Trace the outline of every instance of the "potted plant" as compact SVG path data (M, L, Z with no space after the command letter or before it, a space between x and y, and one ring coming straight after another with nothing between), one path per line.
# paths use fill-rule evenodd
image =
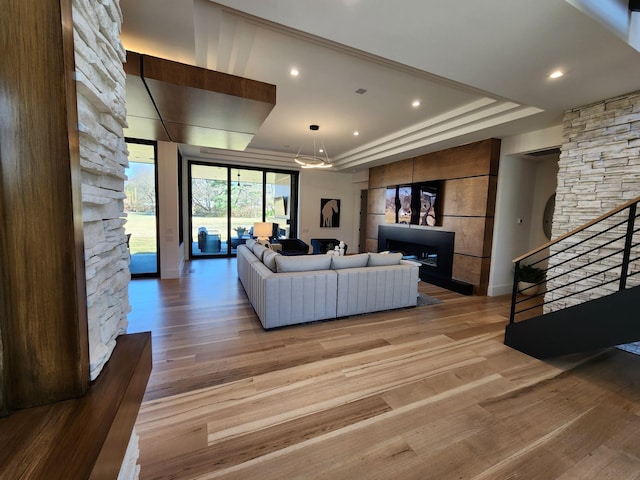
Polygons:
M234 229L237 233L238 238L242 238L247 230L246 227L239 226Z
M520 265L518 272L518 291L525 295L534 295L538 292L539 284L545 279L545 271L537 267L530 265Z

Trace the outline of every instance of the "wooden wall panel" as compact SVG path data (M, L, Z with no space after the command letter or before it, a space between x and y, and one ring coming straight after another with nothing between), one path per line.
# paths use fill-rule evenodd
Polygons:
M0 248L0 264L2 268L2 299L6 302L3 329L6 365L7 399L10 408L21 408L78 396L87 390L89 382L88 342L79 153L77 125L77 104L73 77L74 59L71 0L44 2L37 0L9 0L3 3L3 13L0 17L0 35L4 46L1 90L12 102L0 102L0 164L4 213L0 220L3 232L9 232Z
M458 253L480 257L485 256L484 246L485 230L485 217L452 217L444 216L443 221L442 229L455 232L455 243L454 252Z
M442 195L443 201L443 210L447 215L456 216L486 216L487 214L489 192L490 176L486 175L477 177L469 177L458 179L446 180Z
M369 172L369 188L379 188L394 185L407 184L412 182L413 174L413 159L412 158L388 164L371 168Z
M471 256L458 254L454 254L452 278L475 285L479 285L481 281L482 262L482 258Z
M497 175L500 141L495 138L482 141L415 157L413 181L416 182L428 180L449 179L490 174Z
M377 238L375 239L371 238L367 238L366 241L365 248L364 252L376 252L378 251L377 244Z
M452 277L457 280L463 281L474 285L474 294L479 295L486 295L488 288L488 282L491 258L482 258L455 254L454 257Z
M496 201L497 183L497 179L498 179L497 175L490 175L489 178L488 190L486 216L493 218L495 214Z
M384 215L367 214L367 238L371 238L378 239L378 225L384 225L385 223Z
M9 410L6 397L7 387L7 379L8 369L5 374L5 354L6 350L5 343L5 326L7 323L8 315L6 293L3 287L9 279L5 275L5 269L0 266L0 417L7 415ZM4 253L8 251L6 243L7 234L0 234L0 259L4 259ZM0 194L0 225L5 217L4 208L3 195ZM0 185L3 185L2 176L2 164L0 161ZM1 228L5 228L4 223ZM6 230L0 230L4 233Z
M493 232L497 178L501 142L497 139L488 139L483 141L428 154L371 169L369 178L370 210L382 213L384 209L384 196L382 192L386 186L434 180L444 180L442 195L442 226L436 228L455 232L454 263L454 278L474 285L474 292L485 295L487 290ZM378 215L367 219L367 239L377 239L377 230L379 225L384 223L384 216ZM368 242L368 248L372 247L374 242Z
M375 188L368 191L367 206L367 213L372 214L385 214L386 192L386 188Z
M483 246L483 257L487 258L491 258L493 234L495 219L492 217L487 217L485 224Z
M487 295L489 282L489 278L491 265L491 257L485 257L482 259L481 276L480 284L473 288L477 288L476 294L481 295Z

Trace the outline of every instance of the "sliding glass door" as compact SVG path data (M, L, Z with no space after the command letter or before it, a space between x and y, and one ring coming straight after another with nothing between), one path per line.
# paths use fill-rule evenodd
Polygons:
M229 217L231 230L230 233L231 244L230 242L231 253L235 253L237 246L246 242L246 240L252 236L254 222L262 222L263 200L263 172L259 170L253 170L230 168L231 177L230 194L231 196Z
M207 165L190 164L190 187L192 256L218 256L227 254L228 196L229 185L227 168Z
M235 255L237 247L253 236L253 223L266 221L274 224L273 235L282 238L289 238L290 234L296 235L296 224L290 220L295 217L297 199L295 197L298 179L297 172L284 172L254 168L242 168L189 162L191 220L191 258L225 256Z

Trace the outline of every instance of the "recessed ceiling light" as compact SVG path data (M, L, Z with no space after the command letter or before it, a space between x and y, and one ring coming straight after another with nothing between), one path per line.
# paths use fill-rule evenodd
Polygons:
M353 134L355 136L359 136L360 132L359 134L359 131L354 131Z
M554 79L555 79L559 78L563 76L563 72L559 70L557 70L553 72L549 75L549 78Z
M415 100L412 102L412 106L415 107L419 107L421 104L420 100Z
M296 68L291 68L290 73L291 76L295 76L294 77L299 75L299 70Z

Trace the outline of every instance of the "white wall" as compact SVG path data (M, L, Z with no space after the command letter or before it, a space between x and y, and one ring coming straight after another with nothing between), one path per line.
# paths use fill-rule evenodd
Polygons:
M521 154L557 147L562 144L562 127L559 126L506 138L501 141L501 154L498 178L490 276L488 290L488 296L511 294L514 268L512 260L522 254L545 242L546 238L539 242L542 231L542 214L553 180L553 169L546 162L537 162L526 158Z
M159 243L160 263L160 275L162 279L173 278L178 278L184 262L184 249L180 248L179 241L179 232L177 162L178 155L177 144L168 142L158 142L157 154L158 184L159 193L158 198Z
M534 191L531 179L535 177L535 170L532 163L517 156L501 157L498 178L490 276L488 291L489 296L508 294L512 288L514 266L512 260L517 256L528 251L530 232L530 219L531 205Z
M334 238L344 241L348 246L348 254L356 250L358 243L359 216L360 200L360 190L363 184L360 177L355 177L351 174L314 170L302 170L300 174L300 200L298 237L310 245L310 238ZM340 224L339 228L320 228L320 204L322 198L327 199L335 198L341 200Z

